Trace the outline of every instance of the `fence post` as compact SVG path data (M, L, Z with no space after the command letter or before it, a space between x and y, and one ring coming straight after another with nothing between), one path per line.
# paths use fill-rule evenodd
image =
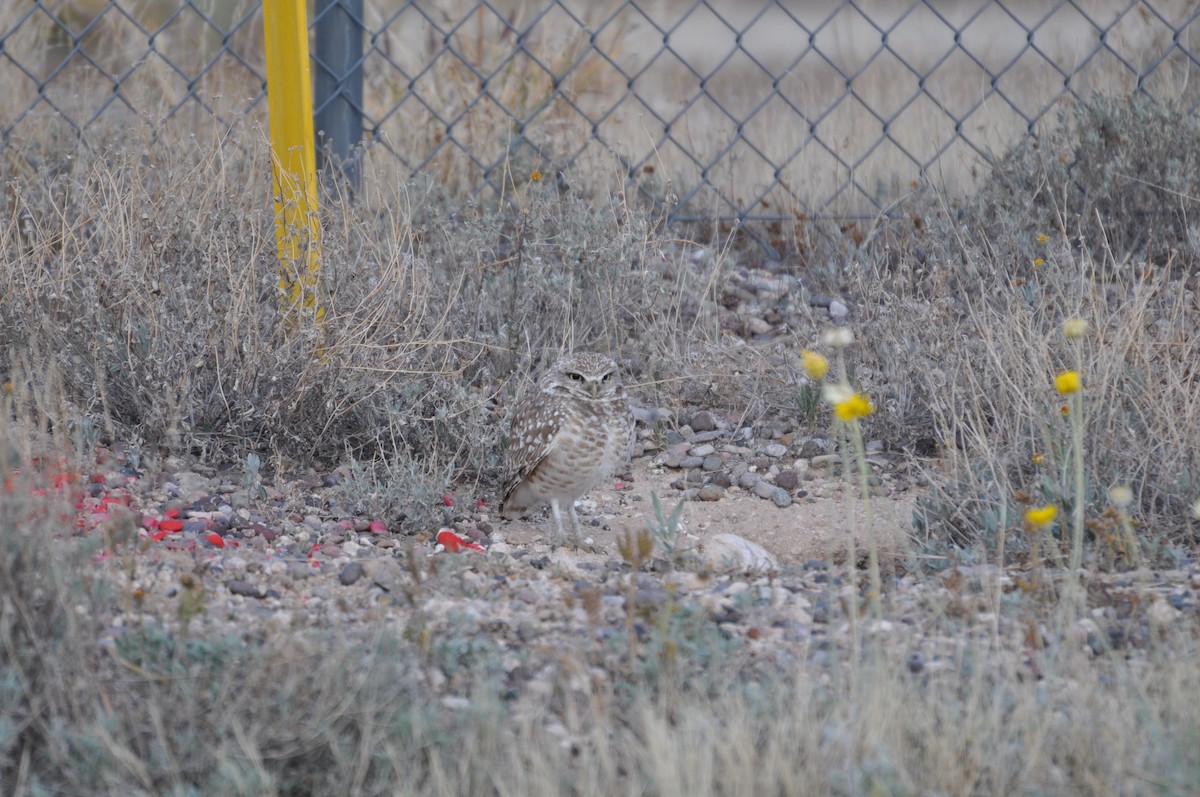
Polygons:
M359 191L361 175L359 146L363 136L362 110L363 106L363 0L315 0L315 118L317 131L322 137L320 148L317 152L317 166L326 176L326 185L331 188L334 175L340 173L352 193Z
M285 329L294 329L302 318L322 319L325 311L319 297L320 275L320 233L318 213L306 0L263 0L271 153L275 187L277 249L280 261L279 284L287 318Z

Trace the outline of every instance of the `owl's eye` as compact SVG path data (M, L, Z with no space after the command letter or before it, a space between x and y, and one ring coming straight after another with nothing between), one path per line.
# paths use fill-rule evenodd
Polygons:
M581 374L572 372L568 372L567 377L572 381L583 381L583 378Z
M602 380L604 382L610 382L613 377L613 373L610 372L603 375Z

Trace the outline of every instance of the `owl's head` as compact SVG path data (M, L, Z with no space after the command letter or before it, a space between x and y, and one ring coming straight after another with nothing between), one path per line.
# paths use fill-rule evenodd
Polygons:
M577 396L589 400L604 399L622 396L624 392L617 364L606 356L590 352L581 352L565 356L554 363L541 378L540 386L543 391L552 394Z

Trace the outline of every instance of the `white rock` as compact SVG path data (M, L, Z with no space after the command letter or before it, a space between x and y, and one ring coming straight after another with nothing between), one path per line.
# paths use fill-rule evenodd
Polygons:
M705 561L718 568L729 568L754 571L778 569L778 561L774 556L761 546L738 535L724 532L713 537L705 544L703 555Z
M1152 626L1158 628L1163 628L1174 622L1179 615L1179 611L1168 604L1162 597L1157 596L1147 611L1147 618Z

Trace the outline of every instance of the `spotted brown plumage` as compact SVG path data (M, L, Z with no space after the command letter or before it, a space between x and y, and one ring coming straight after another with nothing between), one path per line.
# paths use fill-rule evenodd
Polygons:
M507 482L500 510L501 517L512 519L523 517L539 506L549 503L561 537L566 538L561 515L564 507L568 510L576 546L582 538L573 502L608 479L628 457L634 421L628 398L621 382L616 363L604 355L584 352L565 356L549 367L535 390L515 409L511 422L510 443L506 453Z

